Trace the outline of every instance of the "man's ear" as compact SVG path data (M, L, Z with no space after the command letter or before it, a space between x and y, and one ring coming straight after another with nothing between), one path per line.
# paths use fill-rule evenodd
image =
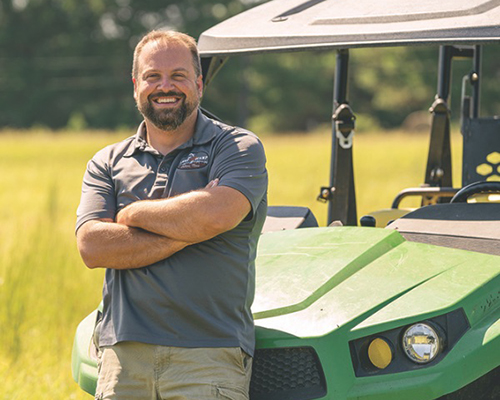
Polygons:
M196 81L199 97L202 97L203 93L203 80L202 75L199 75L197 78L197 83Z
M136 97L137 89L137 82L135 78L132 78L132 80L134 88L134 99L138 100L137 99L137 95Z

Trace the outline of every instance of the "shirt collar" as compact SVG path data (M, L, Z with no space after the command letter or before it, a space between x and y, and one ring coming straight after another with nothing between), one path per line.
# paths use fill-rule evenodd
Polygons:
M178 149L182 149L192 147L195 145L201 145L210 142L215 136L217 129L217 125L213 123L213 121L206 116L198 109L197 113L198 113L195 127L195 131L192 137L187 141L178 147ZM146 140L146 125L144 121L142 121L138 128L129 148L124 155L126 157L132 156L136 150L145 151L149 146Z
M206 116L198 109L198 114L196 123L195 127L195 131L192 137L186 142L179 146L179 149L187 148L192 147L195 145L201 145L210 142L214 137L217 131L217 127L210 118Z
M136 134L135 134L130 146L123 156L130 157L134 154L136 150L144 151L148 146L146 139L146 126L144 121L142 121L137 130Z

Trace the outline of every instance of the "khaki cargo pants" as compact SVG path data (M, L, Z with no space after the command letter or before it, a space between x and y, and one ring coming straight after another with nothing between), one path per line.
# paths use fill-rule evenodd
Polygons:
M239 347L231 348L184 348L160 346L134 342L121 342L113 346L103 348L98 368L99 376L95 398L125 400L129 399L180 400L206 400L217 399L248 400L248 395L251 373L252 358L242 351Z

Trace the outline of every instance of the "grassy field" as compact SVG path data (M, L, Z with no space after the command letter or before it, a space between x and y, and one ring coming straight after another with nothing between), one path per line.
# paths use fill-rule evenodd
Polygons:
M78 322L96 307L100 300L103 271L90 271L83 266L76 249L73 231L82 177L87 160L102 146L125 137L127 133L120 134L100 132L86 133L0 132L0 139L0 330L0 399L89 399L72 380L70 370L71 345ZM428 141L427 135L405 135L393 133L388 135L366 134L357 136L354 154L356 167L355 180L358 193L358 217L374 209L390 207L392 200L400 189L418 185L423 181ZM271 205L301 205L310 207L322 225L326 223L326 205L315 201L321 185L329 185L330 135L326 132L307 136L295 135L265 136L264 141L267 153L270 178L269 200ZM453 155L456 161L460 159L460 137L456 134L453 139ZM459 179L456 174L454 182L458 185Z

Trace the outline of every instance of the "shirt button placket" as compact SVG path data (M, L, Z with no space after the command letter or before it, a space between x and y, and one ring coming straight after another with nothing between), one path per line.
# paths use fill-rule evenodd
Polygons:
M168 180L168 176L167 174L168 170L168 166L165 159L162 159L157 168L156 178L152 192L152 198L160 198L163 192Z
M167 159L164 157L163 157L160 162L158 170L158 172L162 174L163 176L167 171L167 167L168 169L167 163Z

